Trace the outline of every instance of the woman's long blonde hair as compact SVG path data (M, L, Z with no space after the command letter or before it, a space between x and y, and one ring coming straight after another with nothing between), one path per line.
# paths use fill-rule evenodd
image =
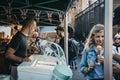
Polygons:
M100 32L104 32L104 25L100 24L96 24L96 26L95 24L91 30L86 42L85 47L87 51L94 45L95 45L95 43L93 39L93 37L96 33Z

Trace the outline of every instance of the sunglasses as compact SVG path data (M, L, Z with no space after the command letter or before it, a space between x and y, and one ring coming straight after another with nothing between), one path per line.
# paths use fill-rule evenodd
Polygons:
M116 39L120 40L120 38L114 38L116 41Z

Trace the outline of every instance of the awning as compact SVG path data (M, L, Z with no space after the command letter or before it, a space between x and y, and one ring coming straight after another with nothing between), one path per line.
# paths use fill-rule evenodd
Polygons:
M21 22L21 21L27 17L33 18L33 17L37 19L39 25L58 25L60 23L60 19L63 19L64 15L64 13L67 9L69 4L72 0L1 0L0 3L0 24L10 24L12 23L17 24Z

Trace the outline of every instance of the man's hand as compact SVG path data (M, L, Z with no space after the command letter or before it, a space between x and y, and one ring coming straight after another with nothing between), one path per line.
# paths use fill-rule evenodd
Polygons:
M120 63L120 55L119 54L113 53L113 59L114 59Z
M120 74L120 64L113 64L113 73L118 74Z
M23 58L23 62L28 62L33 60L33 57L29 56L31 57L27 57Z

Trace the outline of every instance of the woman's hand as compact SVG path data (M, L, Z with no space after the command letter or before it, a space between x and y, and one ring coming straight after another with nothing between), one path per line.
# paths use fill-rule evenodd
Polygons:
M88 67L85 67L84 70L85 73L88 73L89 69L88 71Z
M89 64L89 66L84 68L84 72L87 73L94 68L94 63L91 61Z
M102 55L98 55L97 57L97 61L101 63L104 63L104 57Z
M94 67L94 63L91 61L89 64L88 69L89 71L93 69Z

